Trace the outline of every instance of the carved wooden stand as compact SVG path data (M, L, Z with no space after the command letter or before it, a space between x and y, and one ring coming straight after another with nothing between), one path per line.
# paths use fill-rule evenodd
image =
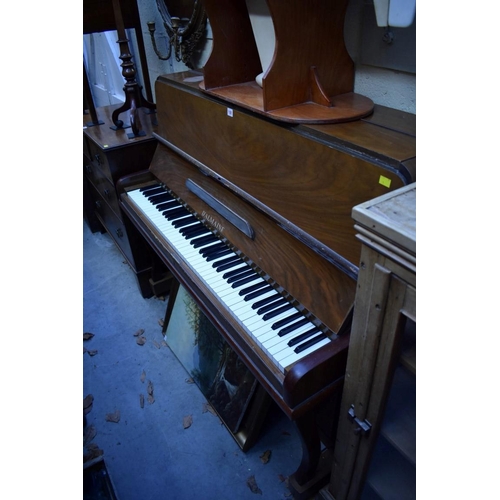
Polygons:
M373 101L354 92L354 65L345 47L343 26L348 0L293 0L285 2L278 0L266 0L269 8L275 31L276 47L270 67L263 73L262 88L255 82L256 76L263 72L245 0L205 0L205 9L213 30L213 50L204 68L204 81L199 85L202 90L231 102L281 121L301 123L331 123L355 120L371 114L373 110Z
M112 116L112 120L115 126L113 129L127 128L123 121L118 119L118 115L130 109L130 124L133 133L128 135L129 138L144 136L145 132L140 129L141 125L138 113L138 108L144 107L151 110L156 110L156 105L146 100L142 94L142 90L135 78L136 72L126 36L119 0L113 0L113 6L118 35L119 37L120 55L119 57L122 61L122 74L126 81L124 88L125 96L125 100L124 104L113 112Z

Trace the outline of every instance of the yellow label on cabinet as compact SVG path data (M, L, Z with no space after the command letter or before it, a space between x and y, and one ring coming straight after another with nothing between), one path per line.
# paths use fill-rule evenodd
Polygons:
M388 188L390 188L391 183L391 179L388 178L382 175L380 175L379 181L379 185L380 184Z

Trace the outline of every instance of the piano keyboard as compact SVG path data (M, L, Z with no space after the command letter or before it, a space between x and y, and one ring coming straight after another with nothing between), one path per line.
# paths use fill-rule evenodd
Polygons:
M191 269L230 311L248 333L282 372L302 358L332 341L278 292L235 252L177 200L171 192L160 184L131 190L127 194L150 222L165 239L172 246Z

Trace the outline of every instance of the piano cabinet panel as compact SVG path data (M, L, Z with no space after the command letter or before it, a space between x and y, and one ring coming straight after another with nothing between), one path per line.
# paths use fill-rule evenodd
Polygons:
M285 376L283 392L285 400L290 407L297 407L300 403L305 411L307 408L307 395L312 393L315 394L327 390L332 393L339 389L339 384L342 384L346 366L349 340L349 335L345 334L340 336L333 342L305 359L303 363L295 365Z
M218 232L225 237L261 270L274 280L295 299L306 311L313 312L316 317L333 332L338 333L349 315L355 294L355 281L278 225L270 218L234 194L212 178L206 176L192 164L188 162L164 145L159 144L151 165L150 170L156 177L162 179L169 188L201 216L209 219L208 225L214 227L214 220L218 225ZM185 179L192 180L245 220L249 222L255 234L254 240L250 238L213 209L186 187Z
M174 80L175 76L165 75L156 81L156 99L169 105L158 106L158 135L175 148L197 161L210 174L220 179L243 196L255 198L270 213L278 214L305 234L315 239L316 250L327 255L332 250L355 266L359 263L360 251L352 225L351 210L353 206L402 186L409 181L401 172L401 162L415 156L415 138L374 124L358 121L346 124L310 127L285 126L236 108L229 113L227 103L208 98L193 87Z

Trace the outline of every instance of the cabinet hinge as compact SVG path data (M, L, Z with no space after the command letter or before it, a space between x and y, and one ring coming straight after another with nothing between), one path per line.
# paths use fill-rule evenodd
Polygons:
M351 421L352 422L356 424L356 428L354 429L354 433L357 434L362 433L366 436L368 434L372 426L369 421L365 420L361 421L356 417L354 409L354 405L351 405L351 406L348 411L348 416Z

